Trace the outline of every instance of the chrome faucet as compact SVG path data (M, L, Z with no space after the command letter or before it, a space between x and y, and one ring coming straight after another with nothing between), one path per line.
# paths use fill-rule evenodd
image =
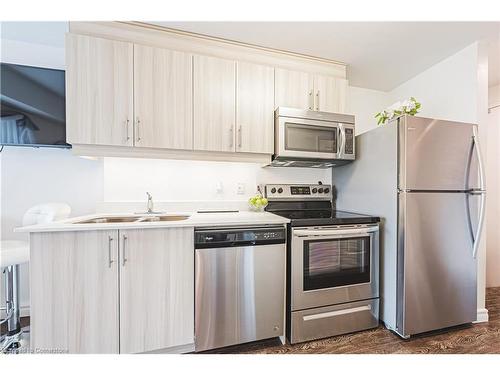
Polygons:
M154 213L153 207L154 209L154 207L152 195L148 192L146 192L148 198L147 203L147 213L150 214Z

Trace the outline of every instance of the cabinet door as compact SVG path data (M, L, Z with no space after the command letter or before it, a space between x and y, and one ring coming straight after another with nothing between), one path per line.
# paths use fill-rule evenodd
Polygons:
M135 145L141 147L148 147L178 149L192 149L193 144L192 117L192 58L191 54L135 44L134 49L134 96L135 126Z
M194 344L194 237L193 228L173 228L169 229L141 229L120 231L121 251L120 260L120 353L137 353Z
M103 231L56 232L32 233L30 239L31 252L30 256L31 330L31 349L36 350L53 350L74 353L119 353L118 263L118 231Z
M305 109L313 109L313 81L312 76L308 73L277 68L275 71L275 107L287 107Z
M234 141L235 113L235 94L236 90L235 75L235 61L205 56L194 56L194 149L210 151L235 151Z
M69 143L99 145L133 145L133 44L80 35L68 34L66 41L66 97L67 139Z
M274 148L274 68L255 64L238 62L237 67L237 128L236 151L243 152L266 153L273 154Z
M340 113L344 113L346 109L347 80L328 76L317 75L314 77L315 95L315 110L320 111Z

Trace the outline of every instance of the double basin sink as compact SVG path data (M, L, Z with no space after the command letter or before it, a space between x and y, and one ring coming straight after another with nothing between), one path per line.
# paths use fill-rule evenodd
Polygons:
M107 223L111 224L116 223L130 223L153 222L176 221L180 221L188 219L191 216L184 215L148 214L141 216L102 216L84 220L80 221L73 222L73 224L105 224Z

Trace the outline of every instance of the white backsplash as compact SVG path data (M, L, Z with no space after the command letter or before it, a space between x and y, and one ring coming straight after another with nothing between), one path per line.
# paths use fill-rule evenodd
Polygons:
M144 210L146 199L146 190L153 195L156 209L165 209L169 211L192 211L198 209L247 209L247 199L256 193L257 184L272 183L316 183L320 181L326 184L331 183L332 175L331 169L293 168L262 168L259 164L247 163L148 159L104 158L104 201L97 210L101 212L121 212L133 210ZM238 184L243 187L244 193L238 195Z

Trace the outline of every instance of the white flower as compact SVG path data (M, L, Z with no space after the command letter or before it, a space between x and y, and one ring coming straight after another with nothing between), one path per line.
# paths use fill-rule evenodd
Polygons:
M409 101L409 102L406 106L406 111L409 112L416 108L416 106L415 102L411 101Z

